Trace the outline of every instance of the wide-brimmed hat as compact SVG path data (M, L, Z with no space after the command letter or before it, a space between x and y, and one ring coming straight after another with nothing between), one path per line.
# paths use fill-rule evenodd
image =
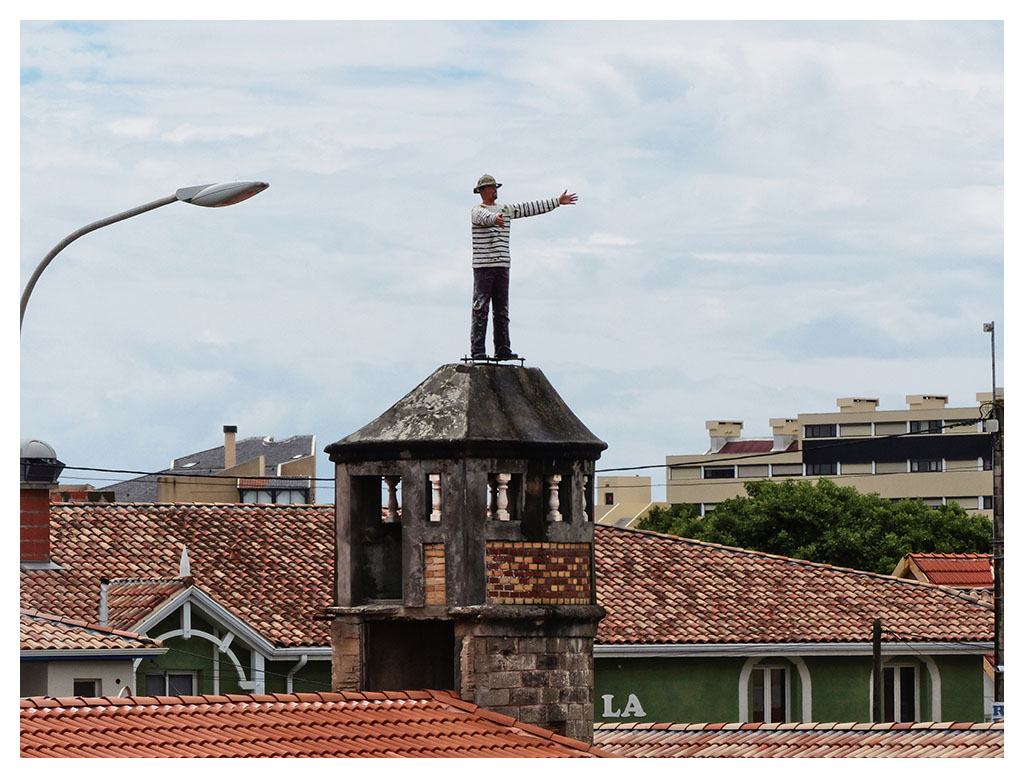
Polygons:
M496 182L495 178L488 174L484 174L479 178L476 186L473 190L474 193L479 193L482 188L489 185L493 185L497 188L501 188L502 184Z

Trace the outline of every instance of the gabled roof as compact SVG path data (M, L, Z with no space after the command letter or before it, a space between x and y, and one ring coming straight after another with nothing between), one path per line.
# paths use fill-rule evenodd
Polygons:
M37 652L87 652L91 654L115 651L123 655L135 650L143 650L147 653L162 653L160 642L131 632L107 628L77 620L46 613L32 609L21 609L20 614L20 650L24 656Z
M171 597L187 588L191 583L185 579L131 579L110 581L108 591L108 624L113 627L126 629L137 624Z
M606 757L599 749L460 700L454 693L422 692L386 692L114 698L29 698L21 700L21 757L28 757L499 757Z
M262 636L276 647L329 645L329 624L312 618L333 602L334 506L283 505L97 504L51 505L52 558L62 569L21 571L21 602L28 607L59 610L60 615L95 623L99 620L100 579L178 579L182 545L188 548L191 576L196 586L248 624L260 630ZM125 612L132 616L117 615L118 624L139 614L133 606L157 602L162 592L147 594L137 603L126 595Z
M961 591L883 575L647 532L595 525L595 552L599 600L609 613L599 626L597 644L806 643L871 642L873 619L882 619L885 641L991 641L993 637L993 610L991 604Z
M595 745L617 755L631 757L680 757L725 758L758 757L773 758L828 757L926 758L949 757L970 758L1003 756L1004 723L787 723L705 724L595 723Z
M170 468L157 473L128 480L105 487L103 491L113 491L117 502L155 502L157 498L157 480L159 476L179 475L184 476L211 475L224 471L225 455L224 445L174 459ZM296 459L316 455L314 435L296 435L280 441L274 441L272 437L251 437L236 442L236 461L239 465L264 455L267 469L275 473L278 466ZM288 484L296 488L306 483L292 480Z
M994 585L991 556L987 554L964 554L917 553L905 555L892 574L897 577L911 578L936 584L968 589L992 589Z

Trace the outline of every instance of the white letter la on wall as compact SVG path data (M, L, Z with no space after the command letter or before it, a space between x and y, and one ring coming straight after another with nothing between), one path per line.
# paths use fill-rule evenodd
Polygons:
M604 702L604 710L602 716L604 718L635 717L642 717L646 715L644 710L641 705L639 700L635 694L629 694L626 705L621 711L613 708L614 695L611 694L601 695Z

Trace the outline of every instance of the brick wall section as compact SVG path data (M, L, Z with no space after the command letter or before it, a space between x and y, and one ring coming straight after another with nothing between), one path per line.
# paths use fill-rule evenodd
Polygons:
M487 599L489 603L502 604L591 605L590 567L592 546L586 543L563 543L488 541L486 555Z
M445 552L443 543L424 544L423 548L424 554L424 577L425 605L444 605L446 601L445 570Z
M480 706L588 743L592 742L594 706L593 695L593 637L589 635L571 635L567 629L556 635L542 635L539 630L531 635L473 635L463 644L462 663L472 662L472 673L463 668L461 691L464 699L471 699Z
M20 561L25 562L48 562L50 553L50 501L48 489L22 488L20 498L21 513L20 518Z

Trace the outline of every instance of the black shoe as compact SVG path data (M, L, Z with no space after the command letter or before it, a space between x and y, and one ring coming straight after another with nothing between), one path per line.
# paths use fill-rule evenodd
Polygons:
M507 360L520 359L519 355L511 351L506 349L495 354L495 359L500 360Z
M470 359L477 360L484 360L488 359L486 353L480 353L478 354L472 354Z

